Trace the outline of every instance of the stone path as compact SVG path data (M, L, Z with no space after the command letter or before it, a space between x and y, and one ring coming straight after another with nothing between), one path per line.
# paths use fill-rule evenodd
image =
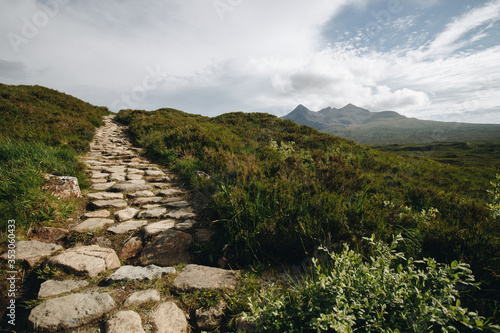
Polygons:
M35 331L50 330L79 331L83 325L85 332L100 331L99 321L108 318L104 325L106 332L187 332L214 327L214 312L221 318L225 307L222 301L212 309L199 309L196 313L199 318L189 318L172 295L161 295L158 290L136 290L134 282L169 277L173 281L172 290L184 291L206 289L235 288L238 283L238 272L192 264L192 256L188 249L197 235L206 235L202 241L209 241L210 235L209 230L197 228L196 213L189 201L189 194L174 185L172 174L138 155L139 149L134 148L126 138L123 127L115 123L112 116L106 116L105 125L97 130L89 153L83 158L87 166L92 184L91 191L86 196L89 201L88 207L81 220L62 232L84 236L90 234L99 235L97 244L84 246L75 244L64 250L55 244L42 244L36 240L22 244L26 249L26 259L33 267L42 256L50 256L45 264L61 269L68 273L83 276L83 280L46 281L40 290L39 297L45 301L32 309L29 320ZM123 302L113 288L116 283L127 283L128 298ZM132 310L144 304L156 304L148 314L138 313ZM188 264L181 272L177 272L173 265ZM29 252L32 244L35 251ZM123 267L120 259L127 264Z

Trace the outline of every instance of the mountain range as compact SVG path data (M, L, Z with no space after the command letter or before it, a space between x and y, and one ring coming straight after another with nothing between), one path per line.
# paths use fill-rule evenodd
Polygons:
M477 124L423 120L406 117L394 111L374 112L349 104L339 109L328 107L316 112L310 110L302 105L298 105L293 111L281 118L291 120L302 125L310 126L320 131L355 141L361 144L370 145L397 144L422 144L442 142L473 141L500 141L500 125L494 124Z

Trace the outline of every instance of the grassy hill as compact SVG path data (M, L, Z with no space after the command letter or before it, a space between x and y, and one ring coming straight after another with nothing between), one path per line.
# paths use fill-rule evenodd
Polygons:
M323 132L351 140L364 145L413 144L422 144L452 142L500 141L500 125L453 123L422 120L414 118L408 118L392 111L372 112L350 104L340 109L326 108L317 112L313 112L301 105L289 114L283 117L301 124L313 127Z
M20 238L24 229L43 223L50 223L70 216L75 207L73 202L61 203L40 190L43 183L42 173L48 173L78 177L81 187L88 186L84 171L77 159L77 154L88 150L95 128L102 124L102 115L109 113L108 109L93 106L76 98L57 91L39 86L12 86L0 84L0 226L3 231L7 220L15 219Z
M446 262L459 259L471 264L491 295L498 295L498 283L500 243L499 230L487 205L492 200L486 191L491 189L490 181L495 180L495 171L491 169L469 169L440 163L425 159L409 159L382 152L267 114L231 113L212 118L187 114L174 109L163 109L153 112L122 110L118 116L119 120L129 125L129 133L137 145L147 148L148 156L180 173L196 192L196 197L206 206L204 211L207 221L213 221L217 229L216 242L211 249L204 249L207 261L214 261L221 255L232 264L300 262L304 257L313 255L316 247L321 244L333 248L343 241L362 250L362 238L373 234L380 239L389 240L393 234L402 233L405 238L404 250L413 257L430 256ZM209 177L198 176L197 171L204 171Z

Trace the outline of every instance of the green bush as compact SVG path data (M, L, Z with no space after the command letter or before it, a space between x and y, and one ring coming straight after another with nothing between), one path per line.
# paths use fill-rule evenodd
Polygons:
M499 330L500 327L490 324L481 316L462 307L458 289L475 288L474 277L468 265L454 261L449 265L438 264L432 257L419 260L406 259L403 253L395 250L403 238L397 235L389 246L372 238L367 239L372 250L371 254L365 261L362 255L351 250L346 246L340 254L327 252L328 257L327 261L313 260L314 269L304 282L288 289L270 289L262 292L250 301L250 312L243 315L243 319L256 326L256 332L462 332L466 330Z

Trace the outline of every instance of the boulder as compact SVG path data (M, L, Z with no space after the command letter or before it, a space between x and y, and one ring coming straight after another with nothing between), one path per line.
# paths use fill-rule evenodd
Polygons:
M47 174L42 175L46 181L46 184L41 188L46 191L47 191L57 198L61 200L67 200L71 198L81 198L82 194L76 177L62 176L58 176Z
M49 259L49 265L60 267L72 273L80 275L86 275L93 277L106 270L120 267L121 265L117 255L113 249L101 247L97 245L91 245L89 246L84 246L71 248L65 251L60 254Z
M35 240L29 241L16 241L16 247L15 252L16 260L24 260L28 263L30 267L34 267L37 262L43 257L52 255L56 251L63 249L62 246L56 244L50 243L46 243ZM6 252L1 257L4 259L8 259L10 253Z
M122 311L118 312L111 317L106 323L106 333L145 333L142 324L141 318L138 313L128 310L130 311Z
M69 280L61 281L51 280L47 280L41 284L38 294L38 297L41 298L56 296L68 292L85 287L89 284L87 281L81 280Z
M167 302L160 304L157 309L154 310L150 317L150 320L153 327L154 332L161 333L185 333L189 332L189 327L188 322L184 313L174 302Z
M176 230L170 229L157 235L144 248L139 259L142 265L146 265L153 264L161 266L170 266L182 263L189 263L191 260L191 256L188 250L192 242L192 235Z
M91 293L78 293L47 300L41 304L32 309L28 319L34 330L65 331L84 325L100 318L114 309L115 303L111 296L106 293L101 293L93 292Z

